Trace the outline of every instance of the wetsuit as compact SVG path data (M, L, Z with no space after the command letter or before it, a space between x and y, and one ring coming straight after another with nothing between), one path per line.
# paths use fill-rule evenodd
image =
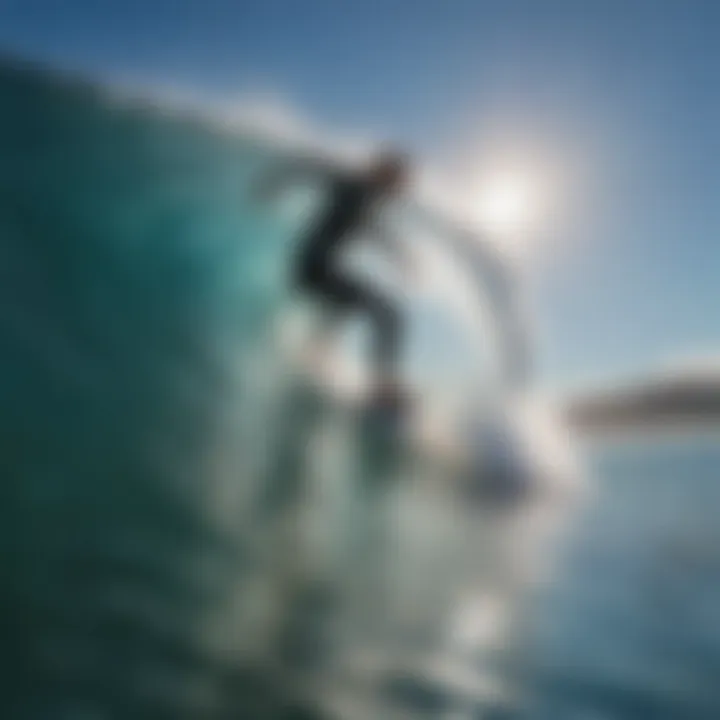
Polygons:
M295 265L294 277L298 287L334 310L344 312L358 311L367 315L373 326L372 358L377 371L384 377L393 377L398 353L400 328L399 317L394 307L373 288L351 276L340 268L338 256L354 234L365 225L378 198L378 192L369 182L354 178L341 177L332 179L327 209L321 213L301 242Z

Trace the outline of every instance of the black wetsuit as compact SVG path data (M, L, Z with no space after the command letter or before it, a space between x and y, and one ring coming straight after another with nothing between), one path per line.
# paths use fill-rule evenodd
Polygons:
M332 181L327 209L321 213L301 242L295 268L295 280L301 290L310 294L335 310L345 312L358 311L367 315L374 326L373 359L377 370L384 374L393 374L398 352L400 327L398 314L393 306L373 288L344 272L339 266L338 256L345 245L352 241L353 234L365 225L375 203L378 199L378 191L368 182L354 178L337 178Z

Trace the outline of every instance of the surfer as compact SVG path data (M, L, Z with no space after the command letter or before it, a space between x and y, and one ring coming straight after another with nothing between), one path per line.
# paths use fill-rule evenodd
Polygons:
M363 230L376 230L374 221L378 212L387 201L401 194L407 184L408 164L404 157L394 153L383 153L376 157L367 169L352 172L318 162L305 160L290 164L265 178L257 189L262 196L297 176L314 176L328 185L328 200L326 206L314 219L300 240L292 269L292 276L295 287L306 295L317 300L337 319L356 311L369 320L372 326L371 360L373 379L372 399L383 405L396 406L402 399L398 362L403 327L399 311L394 302L369 282L360 279L340 266L339 256ZM382 240L393 251L401 248L383 233L372 231L372 238Z

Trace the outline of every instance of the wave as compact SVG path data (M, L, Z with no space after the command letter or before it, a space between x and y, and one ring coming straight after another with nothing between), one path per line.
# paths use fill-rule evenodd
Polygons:
M491 609L509 603L527 573L507 557L539 545L536 533L517 541L517 520L530 505L523 493L511 513L497 516L472 481L487 473L487 454L463 467L428 443L419 428L411 446L387 445L392 434L369 426L348 404L299 380L274 331L289 306L282 269L291 243L293 221L261 213L242 191L259 167L288 150L274 140L260 143L252 132L228 132L205 115L114 97L105 90L13 62L0 64L0 323L4 484L0 531L6 558L2 569L12 692L3 697L9 718L97 713L138 717L203 717L222 712L255 717L288 717L300 686L341 717L351 717L351 706L385 707L384 682L395 673L428 679L432 668L460 662L479 674L481 649L490 647L482 627L500 625ZM374 690L360 700L354 689L363 676ZM492 524L477 523L483 511Z

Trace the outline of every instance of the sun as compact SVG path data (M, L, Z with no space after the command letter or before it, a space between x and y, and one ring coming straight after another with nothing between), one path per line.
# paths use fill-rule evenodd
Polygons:
M528 170L509 169L494 172L481 181L477 192L476 211L477 222L486 231L504 239L517 239L533 231L533 224L537 221L540 202L540 188L536 178Z

